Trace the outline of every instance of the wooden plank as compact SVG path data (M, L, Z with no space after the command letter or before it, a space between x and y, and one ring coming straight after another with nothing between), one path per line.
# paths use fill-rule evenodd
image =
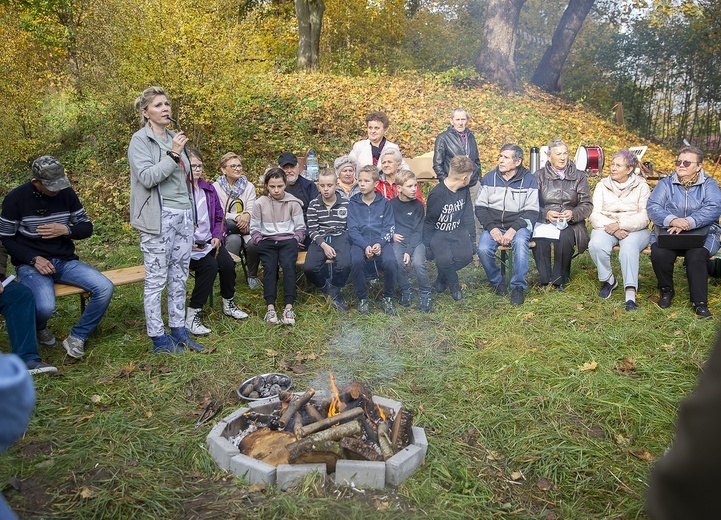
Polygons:
M116 286L140 282L145 279L145 269L143 265L101 272ZM56 297L67 296L77 294L85 294L84 289L76 286L61 284L55 284L55 293Z

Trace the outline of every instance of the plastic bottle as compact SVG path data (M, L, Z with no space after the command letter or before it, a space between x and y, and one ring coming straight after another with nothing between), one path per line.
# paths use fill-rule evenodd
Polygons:
M314 182L318 180L318 159L312 151L308 151L306 159L306 178Z

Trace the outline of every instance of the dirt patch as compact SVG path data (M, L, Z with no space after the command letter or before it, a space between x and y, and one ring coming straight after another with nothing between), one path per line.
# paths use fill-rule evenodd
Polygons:
M51 455L53 447L52 442L48 440L38 441L19 442L14 448L19 456L22 458L31 459L40 456L46 456Z
M33 478L23 479L10 478L8 486L2 491L8 502L19 517L24 519L39 518L47 517L51 512L52 505L54 500L53 495L47 492L52 486L45 483L39 479Z

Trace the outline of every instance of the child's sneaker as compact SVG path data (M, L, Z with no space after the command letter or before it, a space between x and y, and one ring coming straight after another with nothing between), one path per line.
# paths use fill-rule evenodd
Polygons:
M405 291L403 291L401 296L400 303L403 307L410 307L412 303L412 292L409 290Z
M423 312L430 312L431 308L431 296L430 292L426 293L421 293L420 296L419 306L418 309Z
M292 326L295 325L295 320L296 316L292 308L288 307L286 307L283 311L282 318L282 322L283 324Z
M369 312L369 300L366 298L362 299L360 299L358 306L358 312L361 314L368 314Z
M383 311L388 315L396 316L397 312L391 297L384 297L382 301L382 303Z
M273 309L268 309L265 315L264 319L268 325L277 325L279 324L279 320L276 311Z
M84 341L71 335L64 340L62 344L66 351L68 355L74 358L80 358L84 356Z

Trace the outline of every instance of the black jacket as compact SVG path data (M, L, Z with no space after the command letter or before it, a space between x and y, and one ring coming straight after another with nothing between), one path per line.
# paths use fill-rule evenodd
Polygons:
M462 140L451 125L447 130L439 134L436 139L435 143L433 163L433 168L439 181L444 180L448 175L451 159L460 155L466 155L474 162L474 170L469 183L469 187L473 186L480 180L481 168L477 144L473 132L467 129L465 130L467 137L467 146L464 146Z

